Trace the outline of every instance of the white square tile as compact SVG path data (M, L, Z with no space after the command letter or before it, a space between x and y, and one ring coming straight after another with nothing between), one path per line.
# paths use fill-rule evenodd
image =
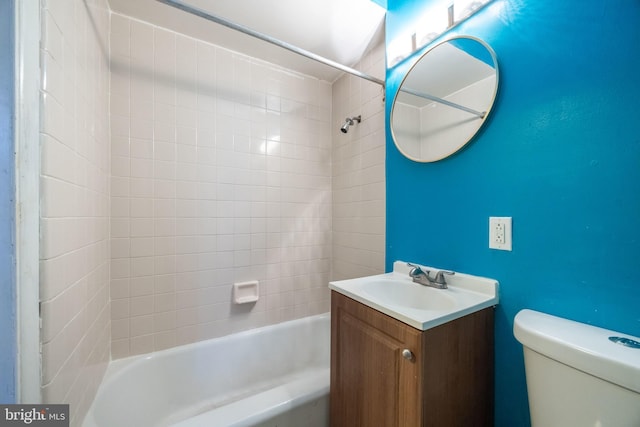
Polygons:
M176 161L176 144L169 142L161 142L156 139L153 145L153 149L154 159L158 160L171 161Z
M113 340L121 339L125 338L129 338L129 318L123 319L113 320L111 323L111 336Z
M129 177L123 177L111 176L111 195L114 197L121 197L125 198L129 197Z
M111 224L111 237L117 238L120 237L129 237L130 221L128 217L126 218L111 218L110 222Z
M153 217L153 199L149 198L143 198L133 197L135 198L128 199L130 204L130 218L148 218ZM133 223L130 223L130 230L131 228Z
M120 358L128 357L130 354L129 344L130 340L128 339L121 339L119 340L113 340L110 347L111 349L111 357L113 361Z
M111 259L124 258L129 258L130 254L129 247L129 238L115 238L111 240L110 244L111 248Z
M166 237L175 236L176 232L176 222L175 218L165 218L159 217L161 218L155 218L153 222L154 226L154 236L159 237Z
M192 236L198 234L197 223L193 218L186 217L188 218L176 218L176 236Z
M154 71L161 75L175 75L176 71L176 48L175 33L158 28L154 28L154 35L155 38L154 43L155 49L154 54Z
M110 285L110 298L113 300L119 299L128 298L130 293L129 294L130 284L129 279L112 279Z
M149 315L136 316L131 318L130 323L130 331L131 337L134 337L151 334L154 328L154 320L153 316L149 314Z
M152 198L154 194L154 183L152 179L146 178L130 178L130 196L133 198Z
M176 249L175 246L175 237L160 237L156 236L155 239L154 255L158 256L175 254ZM157 274L164 273L168 273L172 271L163 270L165 271L156 271ZM169 265L164 266L169 268Z
M154 255L154 237L132 237L130 240L131 243L130 248L131 253L131 257L148 257Z
M178 107L176 109L176 123L179 127L183 127L187 128L196 129L198 124L198 110L194 108Z
M170 247L172 249L166 250L167 254L159 254L154 257L154 272L156 277L170 275L176 273L176 265L175 244L172 243ZM164 238L168 240L174 241L174 238Z
M130 128L130 134L132 138L144 139L149 140L153 138L154 132L154 122L148 119L136 118L135 117L131 119Z
M174 293L165 293L163 294L155 295L154 306L155 313L159 313L171 311L175 311L176 307L176 297Z
M154 291L154 278L150 275L148 276L132 277L130 280L130 296L132 297L149 295L153 295Z
M199 151L196 145L177 144L177 161L185 163L196 163L198 160L198 155Z
M141 296L139 297L134 297L130 298L130 310L131 316L139 316L147 314L152 314L154 310L154 300L153 296Z
M134 178L154 178L154 165L153 160L146 158L132 158L130 162L131 168L130 176Z
M156 103L160 103L170 105L175 105L177 104L175 84L176 83L169 81L156 82L158 83L154 87L154 99Z
M154 223L148 218L132 218L130 225L130 234L132 238L141 237L155 237L154 227Z
M134 292L134 286L137 288L140 284L140 283L144 282L147 284L145 286L152 288L154 269L154 260L152 256L143 256L137 257L131 256L131 278L140 278L145 277L144 281L142 279L134 281L134 280L131 281L132 293Z
M144 64L151 65L153 64L154 40L153 27L139 21L132 20L130 25L131 39L131 57L139 61Z
M137 139L138 138L131 138L130 145L130 157L137 159L152 159L154 151L154 145L152 140Z
M114 35L114 34L123 35L130 38L130 26L131 20L127 17L123 15L116 13L111 13L111 34Z
M181 125L178 125L176 129L176 140L178 144L194 145L193 146L197 145L197 131L195 127L189 127Z
M129 308L129 299L121 299L119 300L115 300L111 301L111 318L112 320L128 318L130 313Z
M130 351L131 355L143 354L148 353L154 351L154 344L153 335L142 335L130 339Z
M175 282L176 280L175 274L166 274L164 275L156 275L154 278L154 285L156 294L168 292L175 292L176 284Z
M166 123L176 123L176 106L171 104L167 104L156 102L154 105L154 118L157 122Z

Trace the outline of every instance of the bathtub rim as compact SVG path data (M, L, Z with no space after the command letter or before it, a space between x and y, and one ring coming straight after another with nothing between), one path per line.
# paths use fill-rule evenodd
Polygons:
M217 341L228 339L233 336L238 338L260 334L266 329L277 329L284 328L292 323L311 322L315 319L321 321L326 317L330 323L330 312L318 314L261 326L256 328L252 328L204 340L198 341L148 353L129 356L122 358L109 361L105 375L100 385L100 389L107 380L111 380L122 375L121 371L131 369L128 365L136 365L143 361L155 359L166 355L169 356L176 353L207 346ZM97 400L98 394L94 400Z
M107 391L107 385L112 382L116 381L138 366L150 360L190 351L196 351L200 348L205 347L217 342L224 342L225 340L247 338L263 333L267 329L275 330L280 329L284 329L295 323L305 323L328 322L330 326L331 312L324 312L324 313L292 319L281 322L265 325L256 328L252 328L205 340L198 341L161 350L150 353L136 355L114 360L110 360L107 366L105 374L98 388L98 390L80 426L83 427L95 427L99 425L95 423L95 406Z

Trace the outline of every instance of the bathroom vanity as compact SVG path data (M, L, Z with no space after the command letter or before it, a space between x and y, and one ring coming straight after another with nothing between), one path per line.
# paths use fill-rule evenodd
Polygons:
M394 269L394 273L331 283L331 360L330 415L332 427L374 426L390 427L447 426L493 426L493 334L494 306L497 302L497 282L485 279L485 293L465 290L452 284L473 276L459 275L446 290L433 290L413 283L404 272ZM415 308L424 305L417 293L409 299L389 295L406 293L405 287L411 292L426 292L427 298L437 292L453 300L453 305L447 305L436 297L437 305L425 309ZM386 288L384 296L377 288ZM402 317L408 313L412 315L410 319ZM457 305L456 298L465 302ZM401 307L401 303L415 307ZM385 283L385 287L375 283ZM398 285L397 293L393 286Z

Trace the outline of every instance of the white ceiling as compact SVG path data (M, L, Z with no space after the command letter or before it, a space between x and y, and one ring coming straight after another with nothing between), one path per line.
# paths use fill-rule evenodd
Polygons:
M381 42L384 36L384 9L370 0L181 0L186 4L197 7L210 13L342 64L353 67L369 47ZM263 41L152 0L109 0L112 10L172 30L257 58L332 82L340 76L342 72Z

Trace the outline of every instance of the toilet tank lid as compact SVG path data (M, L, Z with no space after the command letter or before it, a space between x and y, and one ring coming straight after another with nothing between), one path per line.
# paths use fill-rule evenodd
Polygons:
M514 320L514 334L517 340L524 346L555 360L590 374L634 391L640 394L640 349L626 346L612 342L609 338L613 336L625 338L640 342L640 338L625 334L530 310L524 309L517 314Z

